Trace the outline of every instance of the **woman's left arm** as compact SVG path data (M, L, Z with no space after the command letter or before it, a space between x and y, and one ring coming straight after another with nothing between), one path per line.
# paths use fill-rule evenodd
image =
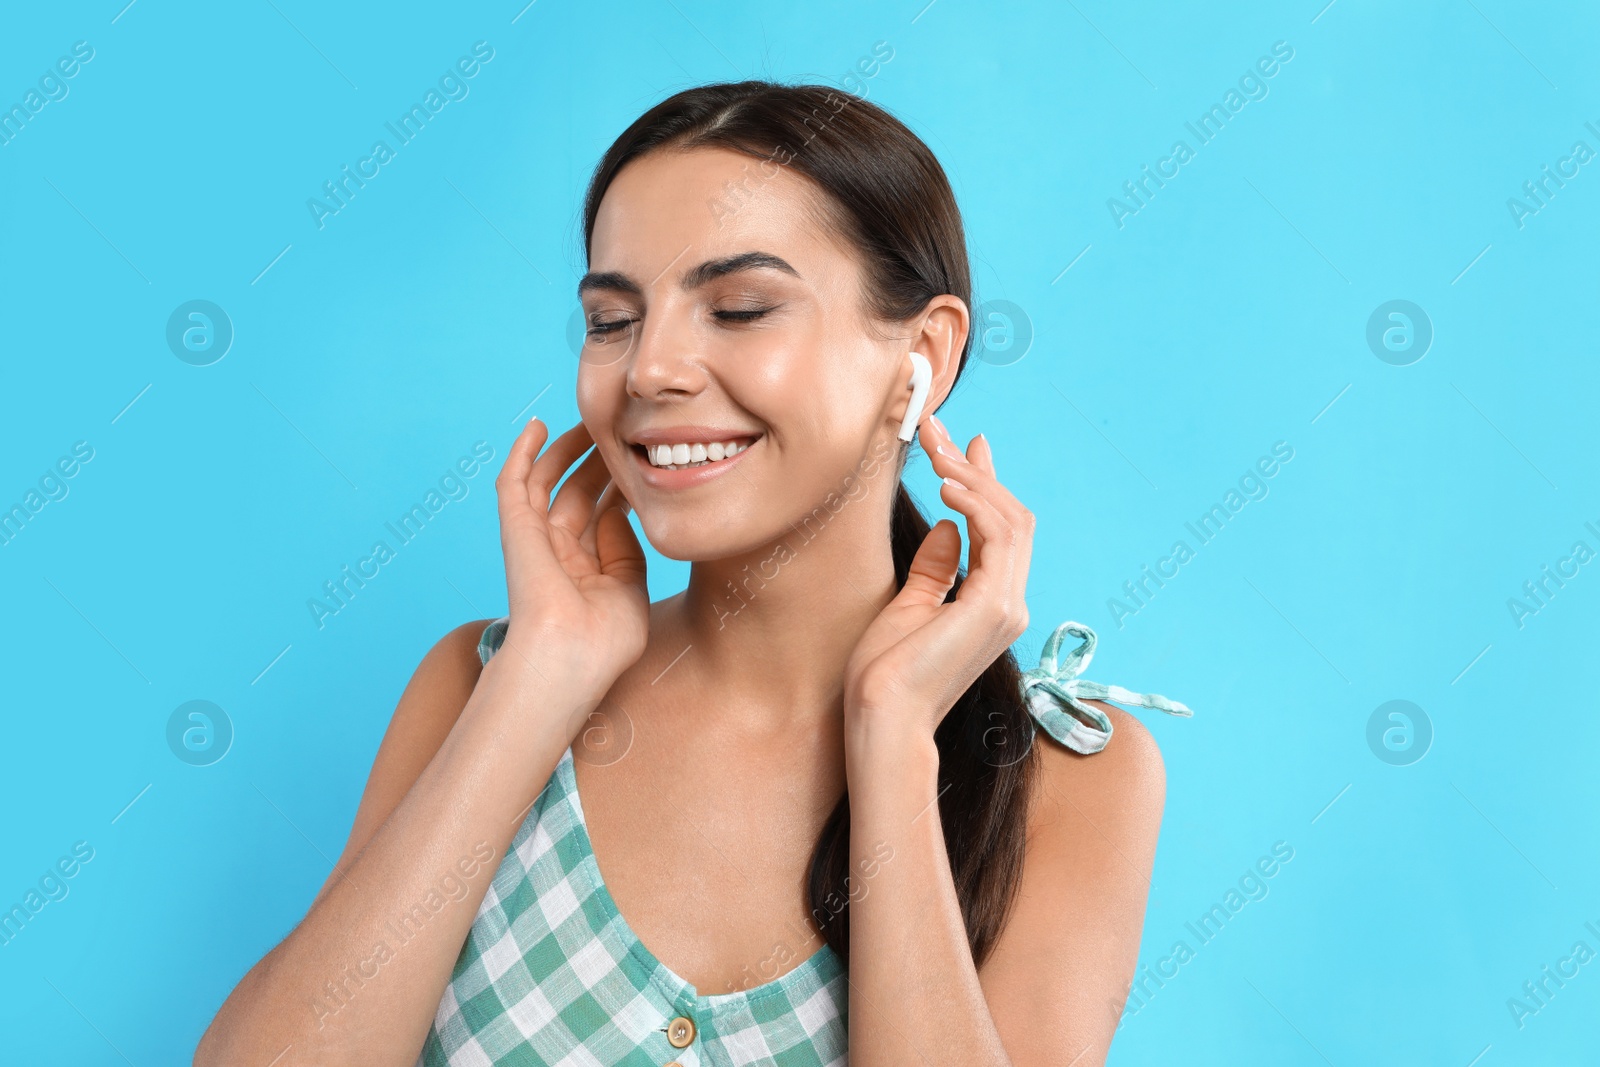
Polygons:
M850 773L852 879L862 879L850 907L849 1059L852 1067L893 1067L958 1063L975 1067L1100 1067L1105 1061L1134 971L1164 799L1164 771L1158 748L1143 724L1119 708L1090 700L1112 718L1115 737L1102 752L1084 757L1039 737L1041 768L1035 783L1023 877L1007 922L981 971L974 967L947 857L938 807L937 756L930 738L894 737L891 729L861 729Z
M932 415L923 430L935 472L947 478L941 497L968 519L969 569L957 599L944 603L961 561L961 536L948 519L936 524L917 553L906 584L864 634L846 670L846 765L851 814L850 848L849 1059L852 1067L1092 1067L1103 1063L1134 968L1164 794L1160 754L1142 725L1119 709L1098 703L1114 720L1116 741L1090 759L1042 742L1041 766L1028 816L1027 851L1020 889L1003 932L979 973L972 957L944 842L934 730L973 681L1020 636L1027 624L1024 596L1034 517L997 481L988 444L980 435L962 455Z

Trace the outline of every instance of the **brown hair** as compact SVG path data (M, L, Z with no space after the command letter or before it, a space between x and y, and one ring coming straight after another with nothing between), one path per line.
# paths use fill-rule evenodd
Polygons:
M584 212L584 248L587 255L601 200L615 176L629 162L657 148L724 147L762 160L756 174L769 177L786 165L821 189L830 222L862 256L866 300L871 316L884 323L905 323L941 293L957 296L971 308L971 280L961 217L944 171L927 146L901 122L877 105L825 86L749 81L705 85L679 92L646 111L619 136L599 162L588 187ZM1033 723L1019 689L1022 672L1010 649L994 661L955 704L934 734L940 761L939 814L973 960L981 966L1003 928L1022 875L1028 800L1037 764ZM807 885L812 914L835 953L848 960L848 903L861 881L849 869L850 809L846 793L825 824L813 852ZM896 492L890 531L897 585L904 586L913 556L932 527L902 482ZM713 210L735 210L740 190L732 188ZM965 369L971 346L970 331L959 357L957 376ZM945 601L953 600L965 577L961 572ZM899 452L902 470L909 444Z

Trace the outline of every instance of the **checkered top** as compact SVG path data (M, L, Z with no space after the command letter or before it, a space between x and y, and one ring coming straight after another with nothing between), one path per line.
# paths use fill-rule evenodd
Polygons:
M513 839L476 915L428 1034L417 1067L813 1067L846 1067L846 965L826 944L776 980L745 990L706 996L661 964L630 929L602 881L586 829L569 746ZM1084 624L1068 621L1057 627L1045 644L1039 667L1023 674L1020 688L1032 721L1058 742L1084 755L1102 750L1111 737L1111 719L1085 699L1109 700L1189 717L1190 709L1178 702L1081 679L1092 657L1097 635ZM499 649L509 624L509 615L486 626L477 650L484 664ZM681 1050L668 1042L668 1025L682 1016L693 1022L693 1038ZM1081 642L1063 654L1069 636Z
M417 1067L663 1067L846 1067L846 966L827 944L776 980L741 991L705 996L660 963L627 925L600 876L585 824L569 746L513 839L487 891L445 989ZM487 626L478 646L483 663L500 647L509 617ZM668 1042L668 1024L681 1016L693 1021L693 1038L685 1048Z

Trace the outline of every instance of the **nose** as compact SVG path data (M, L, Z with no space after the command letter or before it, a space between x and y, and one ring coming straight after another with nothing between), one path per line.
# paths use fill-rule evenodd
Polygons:
M669 303L665 306L659 305L647 313L633 328L626 374L626 386L629 396L649 400L670 398L680 400L698 393L704 388L707 376L697 345L691 306L673 307Z

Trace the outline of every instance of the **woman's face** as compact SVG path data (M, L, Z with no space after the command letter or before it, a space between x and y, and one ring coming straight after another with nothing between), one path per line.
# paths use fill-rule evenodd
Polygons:
M579 414L656 550L675 560L714 560L750 551L786 535L832 494L852 500L883 499L894 489L896 432L908 400L910 339L892 340L865 316L858 258L819 222L818 192L806 177L725 149L659 150L625 165L603 196L592 235L590 273L579 285L588 330L577 383ZM748 450L712 460L728 442Z

